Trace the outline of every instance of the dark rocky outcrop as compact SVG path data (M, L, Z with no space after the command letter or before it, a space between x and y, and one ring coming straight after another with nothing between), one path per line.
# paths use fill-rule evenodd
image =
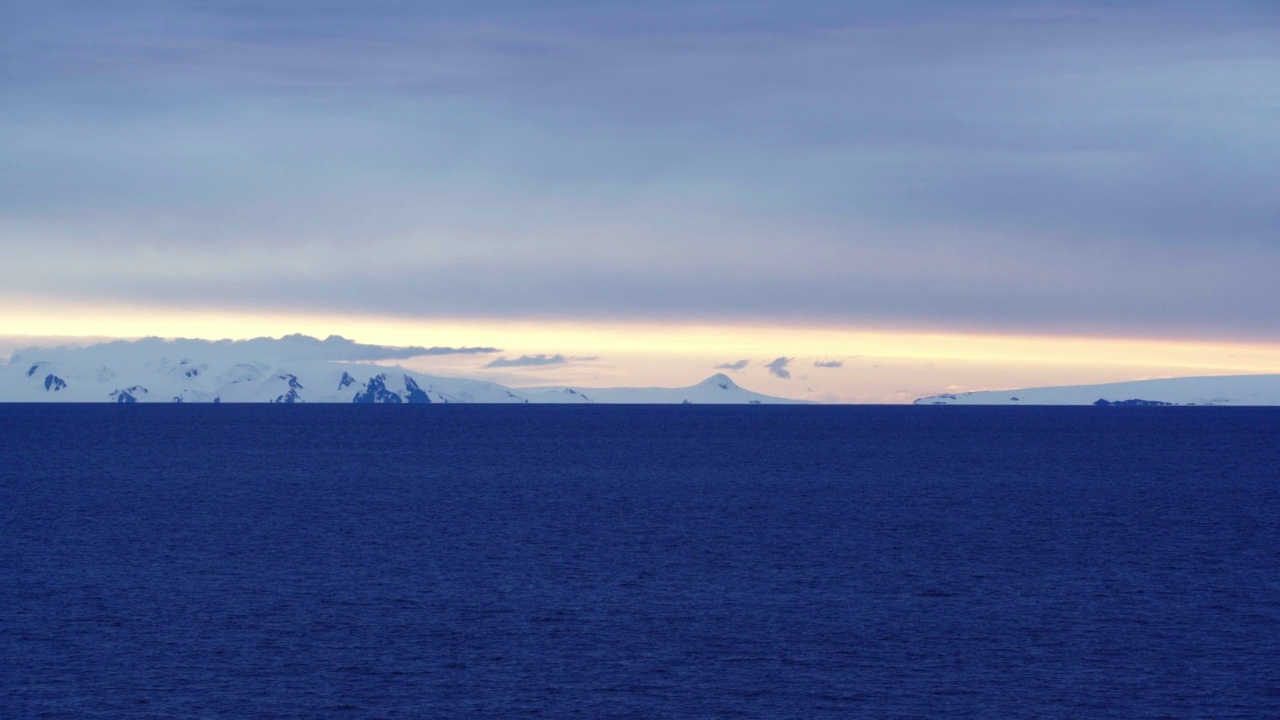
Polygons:
M397 404L402 403L402 398L396 393L386 388L386 374L380 374L371 378L364 386L361 392L357 393L353 399L353 403L368 404L376 403Z
M117 403L134 403L138 402L138 396L148 394L148 389L140 385L136 385L125 389L118 389L112 392L109 396Z
M1173 406L1175 403L1161 401L1138 399L1132 399L1117 401L1109 401L1105 399L1099 399L1093 403L1094 406L1105 407L1155 406Z
M405 374L404 379L406 390L406 401L409 403L430 403L432 402L428 394L419 387L415 380Z
M296 376L290 373L282 373L276 378L286 381L289 388L288 392L277 396L270 401L273 403L279 403L292 404L305 402L300 396L298 391L303 389L303 385L298 380Z

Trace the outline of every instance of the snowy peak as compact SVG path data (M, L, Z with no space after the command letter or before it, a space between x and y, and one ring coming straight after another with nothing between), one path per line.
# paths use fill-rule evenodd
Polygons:
M717 388L723 391L739 390L740 388L726 375L722 373L717 373L694 386L700 388Z
M362 404L380 403L389 404L409 403L414 404L424 404L433 402L429 396L409 374L391 374L391 383L394 389L388 387L388 373L379 373L368 380L355 395L352 402ZM340 386L351 377L345 371Z
M139 385L135 385L127 388L114 390L109 393L110 401L118 403L136 403L145 399L149 392L145 387Z
M556 387L523 388L519 391L529 397L531 402L560 403L649 404L799 404L804 402L764 395L743 389L722 373L718 373L694 385L684 388L602 388Z

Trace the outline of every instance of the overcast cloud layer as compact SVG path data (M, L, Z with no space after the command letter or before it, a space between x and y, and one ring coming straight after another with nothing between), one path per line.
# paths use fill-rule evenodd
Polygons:
M269 5L141 2L6 3L0 21L0 289L33 296L188 306L364 312L416 316L636 319L750 319L986 330L1278 338L1273 310L1280 305L1280 34L1273 2L1140 2L522 3L276 2Z

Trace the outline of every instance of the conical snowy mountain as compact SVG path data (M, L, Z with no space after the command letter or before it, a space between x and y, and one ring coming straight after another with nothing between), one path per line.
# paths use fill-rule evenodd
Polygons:
M115 342L89 346L23 350L14 354L7 365L0 365L0 402L83 402L374 403L687 403L752 404L797 402L743 390L721 373L689 388L511 388L480 380L431 376L395 366L339 360L334 357L368 354L377 346L361 346L338 337L321 341L301 336L290 336L277 341L262 339L232 343L184 340L166 341L150 338L133 342ZM422 354L453 350L416 348ZM323 359L307 359L319 353Z
M523 388L519 391L529 398L530 402L553 403L663 404L791 404L799 401L768 396L746 390L738 386L726 375L718 373L695 385L684 388L608 388L588 389L572 387L551 387Z

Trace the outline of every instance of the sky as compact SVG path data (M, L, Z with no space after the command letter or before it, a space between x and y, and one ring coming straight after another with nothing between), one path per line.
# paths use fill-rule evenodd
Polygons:
M517 383L689 385L719 370L760 392L833 401L896 402L935 392L1197 374L1280 371L1280 12L1273 2L751 2L300 2L50 2L0 4L0 352L50 338L141 337L245 338L301 332L387 345L496 347L508 363L477 355L426 355L417 368Z

